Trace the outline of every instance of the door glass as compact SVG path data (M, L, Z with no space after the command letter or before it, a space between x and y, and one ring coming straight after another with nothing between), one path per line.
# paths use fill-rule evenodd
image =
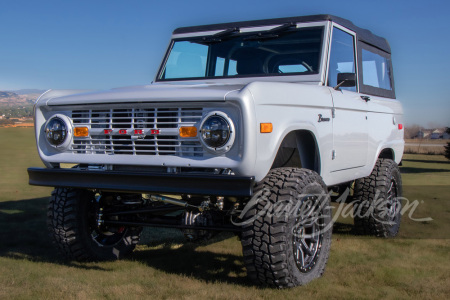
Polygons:
M333 28L330 59L329 67L328 80L328 86L335 87L337 84L337 75L340 73L356 73L355 66L354 37L351 35L337 28ZM356 86L352 87L340 87L343 89L352 91L356 91Z

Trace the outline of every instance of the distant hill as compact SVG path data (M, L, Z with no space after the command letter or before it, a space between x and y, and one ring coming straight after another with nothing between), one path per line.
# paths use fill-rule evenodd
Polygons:
M13 92L4 91L0 91L0 99L15 97L18 97L18 94Z
M0 107L10 107L10 108L18 106L22 107L33 104L34 102L44 91L33 89L24 90L12 91L0 91Z
M45 92L45 90L35 89L22 89L18 90L10 91L13 92L19 95L35 94L39 94L39 95Z

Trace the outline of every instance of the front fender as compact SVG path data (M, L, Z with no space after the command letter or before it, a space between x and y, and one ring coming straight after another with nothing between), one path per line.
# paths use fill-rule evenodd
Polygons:
M301 130L309 131L315 139L318 146L321 165L320 166L321 173L326 172L328 163L323 158L331 157L332 143L332 122L318 122L318 115L320 114L327 118L332 118L332 100L328 88L319 86L294 83L263 82L255 82L247 86L253 96L255 104L256 127L256 161L255 168L253 173L257 182L262 180L269 171L277 154L279 148L284 138L291 132ZM260 123L272 123L274 130L270 133L260 133Z

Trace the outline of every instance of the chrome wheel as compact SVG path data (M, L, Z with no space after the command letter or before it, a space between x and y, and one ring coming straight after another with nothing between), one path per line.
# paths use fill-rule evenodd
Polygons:
M310 271L314 268L319 257L323 239L323 217L318 206L317 196L309 196L304 199L302 204L298 211L294 229L293 232L293 247L294 257L297 267L302 273L306 273Z
M388 190L386 194L386 202L389 221L394 222L397 216L400 212L401 206L400 200L398 198L397 186L396 181L392 179Z

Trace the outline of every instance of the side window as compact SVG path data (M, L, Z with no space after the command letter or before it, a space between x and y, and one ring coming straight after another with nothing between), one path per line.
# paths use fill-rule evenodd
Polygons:
M392 90L391 81L390 61L385 57L362 48L362 66L363 84L365 85L383 89L388 90Z
M331 48L330 58L328 74L328 81L327 85L333 87L337 85L337 74L342 73L356 73L355 62L355 56L354 37L351 35L339 29L334 27L332 35ZM354 87L342 87L341 89L356 91L356 86Z

